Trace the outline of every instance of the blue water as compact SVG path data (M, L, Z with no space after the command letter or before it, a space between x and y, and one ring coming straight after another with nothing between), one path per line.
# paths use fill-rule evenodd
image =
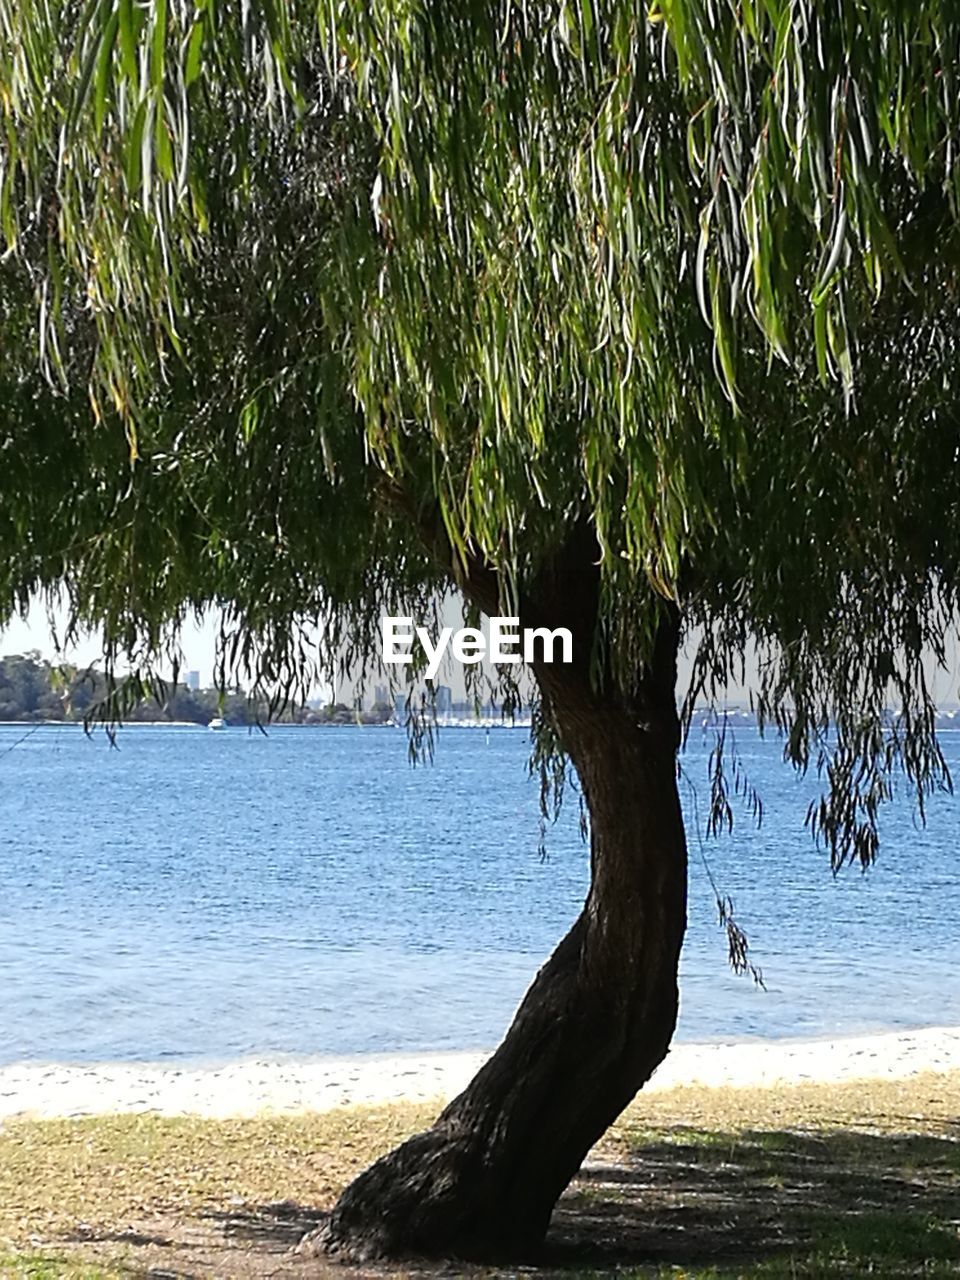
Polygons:
M538 785L526 775L527 735L524 730L443 730L434 766L410 768L404 733L383 729L274 729L269 734L135 725L121 731L118 750L74 726L45 726L24 738L25 726L0 727L0 1060L218 1060L250 1054L324 1054L481 1047L495 1044L536 969L576 915L587 881L587 851L579 836L576 797L548 836L548 859L538 857ZM802 1036L960 1022L960 881L956 851L960 798L936 797L921 831L907 802L892 805L884 820L881 860L866 876L852 869L835 879L802 825L815 780L799 781L780 761L779 745L740 731L738 742L747 770L766 802L760 831L743 814L732 835L704 845L715 879L734 902L766 980L766 992L730 973L697 838L691 785L699 791L698 816L707 809L707 744L692 742L683 761L691 859L690 927L682 965L681 1038ZM943 736L954 771L960 775L960 733Z

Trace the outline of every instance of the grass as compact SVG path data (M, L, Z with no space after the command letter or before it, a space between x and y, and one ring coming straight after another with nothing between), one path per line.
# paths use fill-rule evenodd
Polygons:
M960 1277L960 1072L896 1082L762 1089L681 1089L640 1099L594 1152L558 1208L542 1268L523 1268L528 1273L730 1280L734 1277L930 1277ZM289 1251L356 1171L408 1134L430 1122L435 1107L406 1105L230 1121L132 1116L50 1121L14 1120L0 1127L0 1278L111 1280L123 1276L315 1276L325 1271ZM463 1267L395 1269L393 1274L464 1274ZM350 1270L338 1265L329 1274L346 1277Z
M626 1271L630 1275L797 1277L802 1276L944 1277L960 1275L960 1143L949 1135L807 1129L803 1131L643 1131L628 1158L589 1168L558 1216L558 1227L569 1213L576 1232L598 1238L602 1222L627 1252L644 1250L651 1265Z
M119 1269L113 1267L91 1266L61 1254L41 1252L0 1254L0 1278L12 1280L116 1280L120 1277L129 1277L131 1273L127 1268Z

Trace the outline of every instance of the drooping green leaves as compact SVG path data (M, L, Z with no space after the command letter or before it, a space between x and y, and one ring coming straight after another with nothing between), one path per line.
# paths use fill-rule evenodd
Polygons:
M876 801L898 767L922 790L941 780L921 654L942 652L957 593L957 341L960 25L946 0L919 3L795 0L557 0L535 4L368 0L317 6L286 0L234 7L208 0L92 0L83 7L0 0L0 224L9 254L0 269L0 377L6 408L4 457L20 460L0 487L0 536L17 550L0 577L0 611L35 587L66 581L79 619L105 621L111 644L150 652L190 605L217 600L234 609L239 654L259 652L272 672L302 656L293 619L314 611L342 635L389 598L425 600L448 581L419 543L410 510L440 526L456 558L477 554L496 566L508 602L583 522L599 541L604 609L598 636L617 679L629 686L644 658L657 598L677 600L703 640L696 676L716 697L750 645L764 656L756 701L799 765L821 761L837 804L810 818L837 855L870 853ZM894 727L882 719L889 699L901 708ZM403 491L405 515L383 497Z

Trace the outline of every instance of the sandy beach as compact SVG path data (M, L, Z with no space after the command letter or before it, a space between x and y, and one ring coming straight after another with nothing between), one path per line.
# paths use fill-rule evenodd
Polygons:
M289 1060L247 1059L216 1066L180 1067L150 1063L77 1064L33 1063L0 1066L0 1116L28 1115L39 1118L142 1112L217 1118L250 1116L265 1112L323 1111L346 1105L450 1098L461 1090L488 1055L482 1052L454 1052L430 1054ZM960 1027L945 1027L828 1039L763 1041L676 1045L646 1088L649 1093L684 1086L763 1086L878 1079L900 1079L921 1073L960 1070Z

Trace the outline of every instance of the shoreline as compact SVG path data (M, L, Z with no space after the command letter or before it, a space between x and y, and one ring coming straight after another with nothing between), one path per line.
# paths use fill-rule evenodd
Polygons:
M351 1105L369 1105L450 1099L464 1087L491 1051L451 1051L445 1052L302 1058L246 1058L218 1065L181 1067L156 1063L16 1063L0 1067L0 1119L15 1117L46 1119L122 1113L149 1113L170 1116L194 1115L218 1119L249 1117L263 1113L320 1112ZM960 1027L932 1027L914 1030L811 1039L757 1040L675 1044L644 1090L647 1095L684 1087L770 1087L822 1082L902 1079L923 1073L960 1071Z

